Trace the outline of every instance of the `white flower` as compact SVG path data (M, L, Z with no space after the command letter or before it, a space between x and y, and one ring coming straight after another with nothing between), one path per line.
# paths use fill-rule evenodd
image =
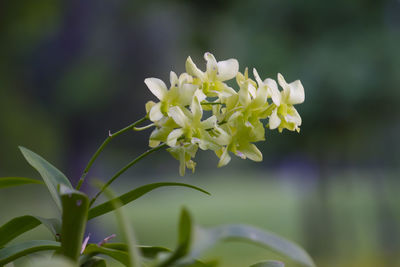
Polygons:
M145 83L149 89L161 102L153 104L151 102L147 104L149 116L150 120L154 122L159 120L166 116L170 107L175 106L185 106L190 104L193 97L194 93L198 87L197 85L193 84L193 78L189 75L185 73L181 74L178 79L177 75L173 72L171 70L170 77L171 88L168 90L164 82L157 78L149 78L145 79Z
M191 75L196 79L198 79L198 83L201 87L204 93L208 96L215 96L219 95L223 96L228 97L233 94L236 94L236 91L224 83L223 82L231 79L235 77L239 69L239 65L237 59L230 59L222 61L217 62L214 56L211 53L207 52L203 55L207 63L206 72L200 71L192 60L190 56L187 58L186 65L186 69L187 73Z
M293 105L303 103L305 99L304 89L303 86L299 80L297 80L289 84L285 80L283 76L279 72L278 77L278 84L284 89L281 92L281 101L280 105L276 107L273 111L270 117L269 125L270 129L274 129L278 128L280 132L285 128L291 131L300 131L299 127L302 122L301 118L299 114Z

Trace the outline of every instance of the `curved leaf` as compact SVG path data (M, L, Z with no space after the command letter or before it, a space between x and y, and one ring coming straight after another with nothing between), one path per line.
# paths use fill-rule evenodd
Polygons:
M103 258L97 257L93 257L84 263L85 264L79 265L82 267L106 267L106 262Z
M49 258L47 257L36 257L32 258L29 262L29 267L77 267L76 264L69 259L61 256L55 256L55 255Z
M118 197L113 199L113 195L110 189L106 189L105 192L108 198L113 200L109 203L114 207L112 207L115 212L116 217L120 232L123 239L126 244L127 253L128 257L128 261L125 265L128 267L137 267L141 266L141 256L139 251L136 245L136 241L134 232L132 227L130 227L122 208L123 204L120 201Z
M266 261L260 262L252 265L249 267L284 267L284 263L277 261L268 260Z
M169 266L176 261L186 256L189 252L192 240L193 229L193 225L191 217L188 211L184 207L181 212L178 231L178 243L177 247L171 255L165 260L159 264L160 267L164 267ZM191 261L192 257L188 260Z
M88 217L89 220L109 212L114 209L112 202L117 201L123 205L125 205L135 200L149 192L155 189L160 187L171 186L179 186L191 188L197 190L206 194L210 195L210 193L198 187L191 185L182 183L168 182L162 182L158 183L149 184L139 187L112 200L106 202L95 207L90 209Z
M60 224L59 220L55 219L46 219L41 217L35 216L26 215L18 217L12 219L0 227L0 247L2 247L15 238L24 233L30 230L35 228L41 224L45 225L56 237L56 233L60 233Z
M230 240L238 240L250 242L265 247L289 258L295 262L308 267L314 267L315 265L313 261L307 253L300 247L294 243L267 231L246 225L224 225L213 228L208 228L196 227L194 241L192 244L192 249L190 255L191 258L196 258L204 251L212 246L219 241Z
M53 198L60 210L61 210L61 202L57 190L60 184L72 189L72 185L66 176L59 170L37 154L23 147L19 147L23 155L30 165L38 171L43 179Z
M74 261L78 260L83 240L83 238L87 220L87 214L89 202L88 197L83 193L79 191L60 185L60 195L62 204L62 208L63 212L62 215L61 238L61 246L60 253Z
M194 262L179 264L181 263L179 263L173 266L176 267L217 267L219 265L217 261L205 262L204 262L197 260L192 261Z
M28 184L43 184L43 182L39 180L30 178L20 177L3 177L1 178L0 179L0 188L3 188L17 186Z
M164 247L156 246L137 246L137 247L141 252L142 255L147 258L155 258L159 252L171 252L170 250ZM106 243L102 245L103 247L112 249L117 250L119 250L127 252L128 249L126 244L122 243Z
M130 265L129 264L129 258L128 253L124 251L107 248L103 247L104 246L99 246L95 244L90 244L85 248L84 253L86 255L96 255L101 254L109 256L114 259L120 262L126 266Z
M38 251L49 250L55 250L60 247L60 243L54 241L42 240L36 240L32 241L29 241L17 244L7 247L0 249L0 267L18 258Z

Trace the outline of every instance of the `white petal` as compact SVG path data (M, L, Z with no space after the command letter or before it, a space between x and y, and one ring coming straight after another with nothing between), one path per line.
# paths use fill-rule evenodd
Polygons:
M189 56L186 61L185 68L186 66L186 72L191 75L197 77L202 80L204 79L205 75L202 71L198 69L194 62L192 60L190 56Z
M199 147L203 150L212 150L214 151L219 149L221 147L214 142L216 141L207 134L204 134L200 140L199 138Z
M193 81L193 77L191 76L187 73L182 73L179 77L179 84L180 86L187 83L192 83Z
M183 133L183 130L181 129L175 129L168 135L166 144L171 147L175 147L177 142L177 139L181 137Z
M217 143L220 145L227 145L231 142L232 136L230 135L220 127L216 126L215 128L216 130L219 134L219 136L215 138Z
M257 94L257 90L250 82L248 85L248 91L252 98L255 98Z
M221 167L226 165L230 162L231 158L228 151L227 147L226 146L223 150L223 152L220 158L218 165L218 167Z
M229 80L233 78L237 75L239 68L239 64L237 60L235 59L230 59L223 61L219 61L217 64L218 71L217 73L217 77L220 81L224 81Z
M263 83L256 69L254 67L253 69L253 74L258 84L258 86L261 86Z
M167 88L164 82L161 80L157 78L146 78L144 82L150 90L159 100L163 100L167 92Z
M202 117L203 113L203 111L200 103L197 97L195 95L194 97L191 104L190 109L193 115L193 121L200 121Z
M175 107L171 107L168 111L168 114L179 126L184 127L188 124L188 119L181 109L179 108L181 107L173 106Z
M214 128L215 124L216 126L217 120L217 119L215 115L212 116L201 122L202 128L205 129L209 129Z
M149 116L150 120L154 122L158 121L158 120L162 119L163 115L161 111L161 102L160 102L156 104L150 109Z
M248 91L248 85L247 88L244 86L242 86L238 93L239 97L239 99L240 103L244 106L247 106L250 102L251 100L250 95Z
M256 100L256 104L258 105L262 105L266 103L268 95L268 89L267 85L263 84L260 86L259 86L256 92L256 96L252 98L255 98Z
M294 107L291 107L287 115L286 116L288 122L291 122L299 126L302 124L302 120L301 117L297 111Z
M179 85L179 80L175 72L171 71L170 74L170 81L171 87L178 87Z
M200 90L196 90L194 94L195 98L196 96L200 102L204 101L206 99L206 95L204 94L202 90L198 89Z
M262 155L262 154L257 147L253 144L248 143L250 144L243 146L240 147L240 152L241 152L248 158L254 161L258 161L256 162L262 161L263 156Z
M280 106L281 98L281 94L278 88L276 81L272 79L268 78L263 82L268 86L269 96L272 98L273 102L276 106Z
M303 103L305 99L305 95L303 86L300 81L301 80L297 80L289 84L290 92L289 90L288 103L291 104L298 104Z
M278 117L277 113L277 109L275 109L272 113L269 119L269 127L272 131L272 129L276 129L280 124L281 123L281 119Z
M212 75L217 73L217 62L215 58L211 53L207 52L204 54L204 58L207 62L207 74Z
M185 106L190 104L193 98L194 93L198 87L197 85L191 84L184 84L180 87L179 88L179 96L182 106Z
M289 86L282 75L279 72L278 74L278 82L281 87L285 90L288 90Z

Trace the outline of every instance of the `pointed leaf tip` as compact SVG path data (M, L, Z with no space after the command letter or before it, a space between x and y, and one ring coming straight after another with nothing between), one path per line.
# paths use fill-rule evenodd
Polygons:
M58 188L61 184L69 188L73 188L70 182L66 176L59 170L43 158L34 152L26 148L19 146L19 148L27 161L30 165L38 171L50 192L59 209L61 210L61 203L59 195L57 191Z

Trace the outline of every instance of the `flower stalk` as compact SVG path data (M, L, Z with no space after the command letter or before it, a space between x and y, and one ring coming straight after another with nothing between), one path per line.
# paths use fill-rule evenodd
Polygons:
M83 172L77 185L76 188L78 190L80 189L91 167L95 161L102 151L111 140L116 137L128 131L133 129L139 124L147 120L146 116L142 118L122 129L112 134L109 131L109 134L102 144L93 155L89 161Z
M90 201L89 206L90 207L92 206L97 199L107 188L107 187L121 175L131 167L142 159L151 154L161 149L162 148L166 147L166 144L162 144L154 148L150 149L143 153L139 156L126 165L121 169L108 181L102 187L92 200Z

